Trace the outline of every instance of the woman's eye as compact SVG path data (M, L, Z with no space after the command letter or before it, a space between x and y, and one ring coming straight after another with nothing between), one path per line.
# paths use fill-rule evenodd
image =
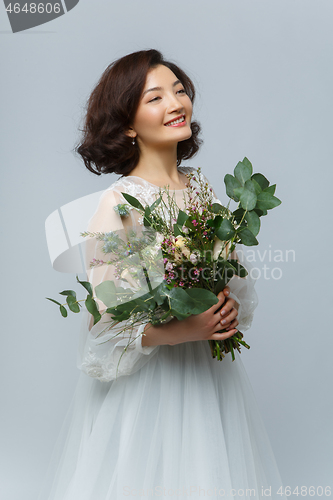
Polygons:
M179 92L185 94L186 94L186 93L185 89L180 89L176 92L178 93Z
M149 101L149 102L153 102L158 100L161 98L158 96L154 98Z

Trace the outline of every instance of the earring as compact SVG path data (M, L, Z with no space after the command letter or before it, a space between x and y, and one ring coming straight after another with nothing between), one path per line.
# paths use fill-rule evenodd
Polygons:
M135 144L135 137L133 137L132 142L133 147Z

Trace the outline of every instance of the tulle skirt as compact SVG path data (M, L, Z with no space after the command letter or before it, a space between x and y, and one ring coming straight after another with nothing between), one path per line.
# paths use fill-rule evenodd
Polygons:
M228 354L221 362L212 358L208 342L200 341L171 346L162 346L140 370L128 376L123 376L112 382L104 383L81 374L72 406L50 469L49 476L40 495L40 500L112 500L152 498L248 498L284 498L278 491L281 486L281 481L272 450L250 385L240 357L237 353L235 362Z

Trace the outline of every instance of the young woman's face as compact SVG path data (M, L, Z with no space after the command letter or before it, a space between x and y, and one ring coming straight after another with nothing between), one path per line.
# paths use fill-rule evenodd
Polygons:
M139 144L156 147L174 144L187 139L191 137L192 133L190 126L192 113L192 103L182 84L171 70L163 65L159 65L148 73L142 96L135 118L132 128L132 135L135 136Z

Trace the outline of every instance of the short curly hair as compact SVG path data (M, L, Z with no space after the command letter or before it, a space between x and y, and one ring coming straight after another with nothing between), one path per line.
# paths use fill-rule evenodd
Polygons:
M87 101L83 130L79 129L83 134L81 139L74 149L82 158L87 169L97 175L108 173L114 173L127 176L138 163L140 155L139 145L132 145L132 138L125 133L133 123L139 104L149 70L159 65L163 65L169 68L182 83L186 92L193 103L195 96L195 88L190 78L175 64L165 60L159 51L152 49L132 53L117 60L107 67ZM189 139L179 142L177 146L177 166L184 160L191 158L196 154L202 141L198 136L200 131L200 125L194 120L191 124L192 135Z

